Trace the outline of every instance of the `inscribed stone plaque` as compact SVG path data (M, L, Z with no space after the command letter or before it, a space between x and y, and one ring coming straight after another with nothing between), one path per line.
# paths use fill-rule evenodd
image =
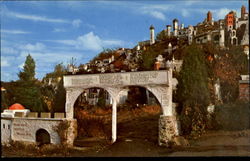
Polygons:
M123 81L123 79L120 73L117 73L113 74L100 74L99 76L100 84L101 84L110 85L108 84L114 85L118 85L123 83L122 79Z

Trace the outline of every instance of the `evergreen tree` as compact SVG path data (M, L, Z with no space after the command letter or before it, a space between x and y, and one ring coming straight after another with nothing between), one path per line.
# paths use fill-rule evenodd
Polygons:
M66 91L63 85L63 80L59 80L61 81L59 83L56 91L55 94L52 105L52 111L55 112L65 112L66 95Z
M20 71L18 75L19 77L19 81L16 82L16 87L14 90L14 97L15 97L14 101L19 103L23 105L32 111L36 112L40 112L47 111L46 107L43 101L41 91L41 84L35 78L35 62L31 55L29 54L26 58L24 66L23 71Z
M20 80L26 81L30 81L35 79L35 62L33 58L32 58L30 54L26 57L26 60L23 68L23 72L19 72L18 77L19 75Z
M179 83L178 85L177 96L178 100L182 105L181 113L181 117L182 127L184 134L200 134L205 129L207 121L206 118L207 113L206 110L207 106L210 102L210 99L208 85L208 73L206 64L206 60L203 53L197 46L193 45L188 47L187 47L185 51L186 53L184 58L183 63L182 69L178 78Z

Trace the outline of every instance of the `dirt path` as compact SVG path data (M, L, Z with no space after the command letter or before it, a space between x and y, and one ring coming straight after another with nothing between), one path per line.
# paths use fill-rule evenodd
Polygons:
M158 146L158 114L153 116L141 117L118 123L118 137L117 141L113 144L106 147L100 150L90 151L85 153L84 156L99 157L126 157L130 156L137 157L151 157L174 156L250 156L250 130L240 131L210 131L205 134L200 138L196 140L190 140L190 147L176 147L170 148L162 147Z

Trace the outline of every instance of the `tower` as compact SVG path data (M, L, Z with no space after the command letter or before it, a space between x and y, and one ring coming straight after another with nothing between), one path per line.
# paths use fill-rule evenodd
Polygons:
M171 54L173 49L172 48L172 44L170 42L168 45L168 53Z
M174 29L173 33L174 31L174 36L177 36L178 34L178 21L179 20L175 19L173 21L173 31Z
M167 26L167 32L166 32L168 37L171 36L171 25L167 25L166 28Z
M246 7L243 5L242 4L241 11L241 19L244 19L246 11Z
M184 27L184 23L181 24L181 28L183 31Z
M154 26L152 24L150 27L150 45L154 44L155 43L154 32Z
M188 28L188 44L191 45L193 40L193 36L194 28L192 25L189 25Z
M234 12L232 11L230 12L226 15L226 26L228 31L233 29L234 23Z
M220 27L219 32L220 36L219 34L219 45L220 47L224 47L225 37L224 28L223 30L222 23L220 23Z
M207 14L207 21L208 23L212 23L212 14L209 10Z

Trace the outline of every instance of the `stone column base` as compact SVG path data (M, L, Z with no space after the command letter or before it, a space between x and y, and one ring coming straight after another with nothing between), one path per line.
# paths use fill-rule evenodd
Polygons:
M77 136L77 120L75 119L67 119L67 120L70 124L70 125L67 131L67 140L66 142L68 146L73 146L74 141Z
M174 137L178 135L179 134L178 131L176 117L174 116L165 116L161 115L159 121L159 139L158 137L159 145L162 146L166 146L168 147L174 143Z

